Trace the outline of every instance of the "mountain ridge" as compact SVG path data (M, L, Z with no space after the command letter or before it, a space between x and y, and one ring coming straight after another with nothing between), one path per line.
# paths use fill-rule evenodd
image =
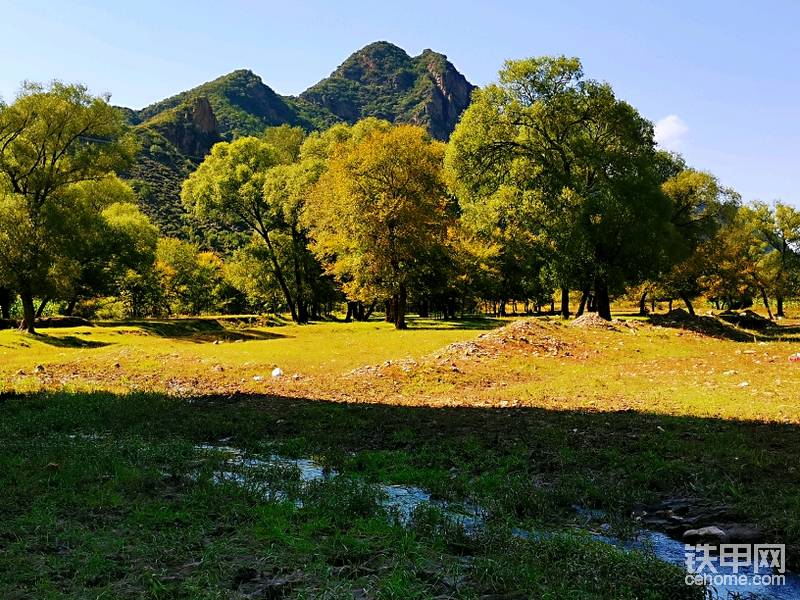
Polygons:
M426 127L432 137L446 141L469 102L474 87L444 55L428 49L413 57L400 47L384 40L370 44L351 54L329 75L296 96L285 96L276 92L250 69L239 69L153 103L138 110L120 107L142 143L142 151L136 163L125 176L131 179L145 211L167 234L186 237L188 224L179 198L180 184L197 166L215 143L247 135L259 135L265 128L285 124L301 127L307 131L324 129L338 122L353 123L362 118L372 116L399 123L411 123Z

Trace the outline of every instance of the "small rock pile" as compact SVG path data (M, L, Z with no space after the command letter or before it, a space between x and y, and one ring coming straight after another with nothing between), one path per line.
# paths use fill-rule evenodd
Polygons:
M349 375L373 375L380 376L392 369L399 369L405 373L411 372L421 365L433 363L438 367L449 365L454 372L460 372L457 363L478 362L485 359L492 359L511 352L522 352L535 356L571 356L572 345L556 337L547 334L549 327L533 319L525 319L513 322L506 326L479 335L476 339L452 343L424 357L418 361L410 358L386 361L376 365L367 365L351 371Z
M571 326L579 328L592 329L603 329L617 332L620 321L608 321L599 316L597 313L585 313L571 322Z

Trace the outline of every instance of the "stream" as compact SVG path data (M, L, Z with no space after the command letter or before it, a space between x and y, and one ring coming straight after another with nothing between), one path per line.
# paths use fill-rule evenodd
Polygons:
M409 524L416 509L424 504L436 507L450 520L462 526L467 534L479 532L485 525L489 512L474 503L457 503L432 498L429 492L417 486L380 484L383 495L382 505L389 512L397 516L401 524ZM214 473L214 482L231 481L240 485L249 484L247 469L280 468L297 468L302 484L325 480L338 476L336 471L325 467L310 459L295 459L273 454L264 458L248 455L238 449L225 445L204 444L196 447L199 451L223 454L226 458L224 462L225 469ZM783 584L753 584L753 566L739 567L735 574L732 566L720 565L719 557L714 556L711 563L717 572L705 571L713 578L708 596L715 599L800 600L800 576L786 571ZM686 548L683 542L672 538L661 532L641 528L632 539L622 539L591 531L585 532L594 539L628 551L652 552L659 560L686 568ZM286 492L265 486L256 488L270 500L287 500ZM547 537L551 532L533 532L515 528L512 533L523 540ZM603 518L604 513L575 507L577 514L595 520ZM302 506L301 500L295 500L295 506Z

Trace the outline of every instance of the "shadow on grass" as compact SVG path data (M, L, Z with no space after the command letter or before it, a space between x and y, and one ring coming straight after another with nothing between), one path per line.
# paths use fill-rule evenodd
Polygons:
M95 323L100 327L136 327L152 335L168 338L179 339L201 343L217 341L231 341L268 340L289 337L284 334L254 329L250 327L277 327L287 324L282 319L274 318L242 317L215 317L213 318L179 318L175 319L110 321Z
M614 412L562 411L539 408L443 408L335 402L302 398L240 394L179 399L156 393L56 393L5 394L0 405L0 432L29 441L58 432L93 434L103 432L111 438L135 436L154 440L180 438L195 444L227 440L225 444L258 451L268 445L295 456L319 456L339 469L364 472L367 477L410 479L441 493L469 497L476 493L496 499L498 510L507 511L509 518L546 520L569 512L572 505L596 508L627 519L637 503L692 496L731 507L732 511L772 533L767 536L789 546L796 562L800 548L800 470L786 467L800 463L800 428L796 425L624 411Z
M677 309L666 314L650 314L647 319L651 324L662 327L682 329L725 340L750 343L762 341L791 342L800 341L800 327L792 325L783 325L768 320L762 317L753 318L749 317L745 318L722 314L718 316L697 315L693 317L681 309Z
M51 346L66 348L99 348L111 345L111 343L92 340L83 339L76 336L52 336L39 332L34 335L36 340Z
M483 577L481 569L466 568L459 585L475 585L475 597L536 598L571 572L570 587L549 597L698 598L687 591L677 570L663 580L650 568L632 575L619 566L619 553L604 560L585 543L540 540L531 548L510 537L510 523L569 528L574 504L627 515L635 502L687 492L727 501L738 491L764 511L773 510L788 543L800 535L782 501L799 495L797 477L771 477L797 459L796 428L627 412L597 413L535 409L478 409L349 404L299 398L242 395L179 399L158 394L46 393L0 397L0 513L12 524L6 531L0 519L0 539L10 541L5 557L19 587L63 584L62 555L72 562L67 597L83 597L104 585L110 590L151 583L153 556L165 565L164 575L182 574L179 580L158 579L172 597L189 597L196 586L225 595L242 571L247 581L260 577L264 547L270 550L269 568L292 573L310 556L336 568L336 585L364 586L364 573L377 573L396 556L406 565L410 549L422 557L456 553L470 563L488 562L492 577ZM282 505L267 506L257 493L229 485L208 486L192 474L215 465L198 460L197 444L220 443L251 451L314 458L344 475L310 490L299 513ZM362 486L350 485L354 480L420 485L439 498L469 499L489 508L494 531L472 543L448 532L433 516L423 517L410 540L374 521ZM543 566L525 571L543 550L542 565L557 561L549 583L539 584ZM418 577L439 580L444 568L437 563ZM181 582L208 562L216 570L201 571L181 589ZM102 579L88 566L87 556L103 567ZM656 593L665 581L676 584L672 592ZM510 560L511 565L502 579L493 575ZM757 467L757 478L742 469ZM126 550L110 557L107 548ZM285 597L271 592L258 597ZM772 451L786 448L786 457Z
M459 330L488 330L497 328L510 323L509 319L496 318L492 317L468 317L463 319L449 320L438 320L427 318L415 317L411 317L407 319L409 330L442 330L446 329Z

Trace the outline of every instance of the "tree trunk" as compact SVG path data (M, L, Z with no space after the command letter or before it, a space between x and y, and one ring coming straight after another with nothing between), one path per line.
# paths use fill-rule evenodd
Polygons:
M681 293L680 298L682 299L686 306L688 311L691 316L695 316L695 311L691 302L689 298L685 293Z
M604 281L599 278L595 280L595 287L596 305L598 316L609 321L611 321L610 302L607 285Z
M40 318L41 318L44 310L50 299L46 297L41 300L41 301L36 311L35 318L39 319Z
M641 296L639 306L639 315L642 316L646 316L647 312L646 305L647 292L645 291Z
M582 316L585 310L589 295L588 291L584 290L582 293L578 309L576 313L576 317Z
M69 300L64 313L67 316L73 316L77 301L77 298L73 298Z
M449 315L448 318L455 320L456 318L456 300L450 296L446 301L447 310Z
M290 291L277 258L273 245L267 233L262 233L262 237L267 245L269 257L272 263L274 273L283 294L289 307L293 322L298 322L298 316L294 299Z
M427 298L420 300L418 310L419 316L423 318L429 318L430 314L429 302Z
M671 312L673 309L673 300L671 297L668 302L668 312Z
M33 297L31 293L27 292L24 292L20 294L23 310L23 319L20 325L20 330L26 331L32 334L36 333L35 330L35 310Z
M350 322L353 320L354 316L354 307L355 303L348 300L347 305L347 312L344 321L346 322Z
M770 306L768 297L766 291L764 287L760 287L760 291L764 305L767 311L770 320L774 320L773 314Z
M299 232L293 227L291 232L292 242L292 251L293 267L295 283L295 301L297 305L297 322L300 324L307 324L309 320L308 309L307 303L304 296L304 281L302 269L300 263L300 253L305 246L303 243Z
M569 302L569 289L563 285L561 288L561 314L562 318L567 319L570 317Z
M297 298L297 317L296 322L300 324L306 324L309 322L309 318L308 307L304 299Z
M776 295L776 316L783 318L785 317L784 311L783 300L783 295Z
M399 291L396 297L396 304L395 308L394 321L396 329L407 329L406 319L405 321L407 302L407 292L405 284L401 283L399 286Z
M395 312L394 307L395 309L395 301L394 297L386 301L385 318L386 322L394 322L395 320L394 316Z
M13 298L13 295L10 289L0 287L0 318L5 319L10 319L11 306Z
M359 301L359 321L368 321L374 311L376 304L377 303L373 301L365 312L363 304Z

